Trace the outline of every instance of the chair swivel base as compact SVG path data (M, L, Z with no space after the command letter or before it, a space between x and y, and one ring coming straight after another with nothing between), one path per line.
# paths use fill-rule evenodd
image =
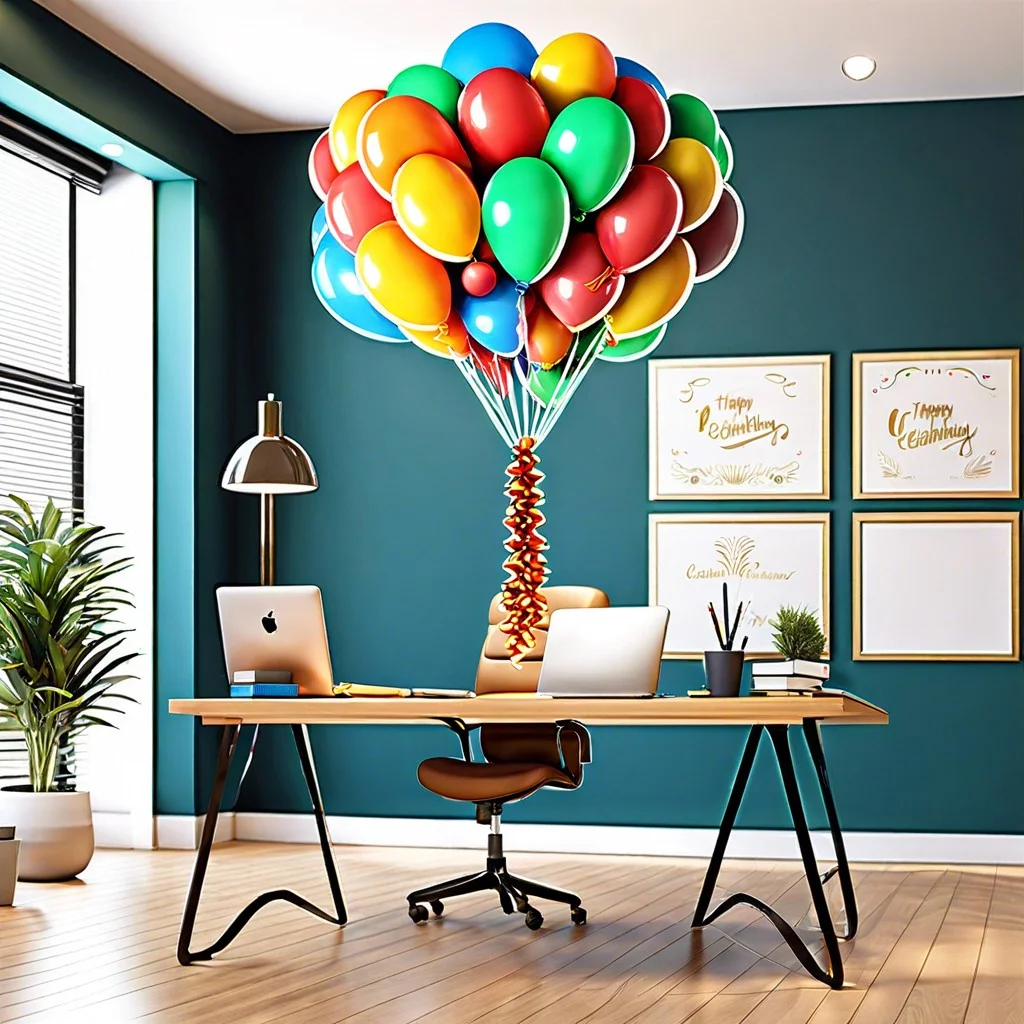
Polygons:
M538 930L543 923L543 915L528 902L531 896L566 904L570 907L571 920L578 925L586 924L587 915L579 896L570 892L552 888L535 881L510 874L503 856L488 857L486 870L455 878L408 894L409 917L417 924L427 920L429 913L424 904L429 903L436 916L442 914L444 909L443 900L450 897L489 890L497 891L504 914L512 914L514 910L525 915L525 924L532 930Z

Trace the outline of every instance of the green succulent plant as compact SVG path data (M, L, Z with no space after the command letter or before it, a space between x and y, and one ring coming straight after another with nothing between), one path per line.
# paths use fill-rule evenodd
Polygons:
M9 494L13 507L0 509L0 729L22 731L27 747L31 788L38 793L70 787L58 770L71 754L75 738L87 727L114 725L106 716L124 712L114 704L135 699L114 689L134 676L117 672L137 654L119 651L128 631L116 618L122 608L132 606L128 592L110 581L132 563L128 557L104 557L121 548L106 543L115 537L101 526L65 523L66 513L49 501L38 520L25 500Z
M782 606L769 624L774 630L772 638L776 650L780 652L786 660L800 660L819 661L827 645L827 639L820 626L817 615L805 608Z

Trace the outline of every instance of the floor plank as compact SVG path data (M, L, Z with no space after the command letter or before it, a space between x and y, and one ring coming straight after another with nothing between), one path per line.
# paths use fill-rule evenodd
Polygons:
M414 927L405 914L405 893L438 878L481 868L482 851L336 848L351 921L339 930L283 904L262 910L232 947L209 963L181 969L173 951L193 855L182 852L100 851L79 884L19 884L16 907L0 910L0 1021L173 1024L341 1024L718 1024L1024 1024L1024 870L975 867L853 866L862 923L857 939L842 944L848 987L834 993L807 977L761 915L742 906L703 930L689 925L706 864L698 860L518 853L509 858L512 869L579 892L590 915L586 927L572 927L565 909L538 902L547 920L538 933L528 931L517 914L506 918L490 892L450 901L444 916ZM285 884L324 904L330 898L316 847L230 842L215 849L196 945L209 941L255 893ZM715 900L740 889L769 900L813 942L814 922L802 869L794 862L726 861Z

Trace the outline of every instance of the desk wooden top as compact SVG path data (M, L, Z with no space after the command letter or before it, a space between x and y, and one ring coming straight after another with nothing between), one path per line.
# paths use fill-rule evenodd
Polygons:
M532 695L491 695L474 698L226 698L169 700L170 713L199 716L204 724L428 724L442 718L457 718L469 723L546 723L570 719L589 725L712 725L799 724L805 719L820 719L823 724L888 724L888 713L850 694L838 693L816 696L701 698L675 697L642 699L628 698L545 698Z

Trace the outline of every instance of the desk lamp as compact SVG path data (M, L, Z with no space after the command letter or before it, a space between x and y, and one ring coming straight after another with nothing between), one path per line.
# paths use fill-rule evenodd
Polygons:
M274 585L276 544L275 523L275 495L309 492L318 489L317 475L310 457L299 444L282 433L282 404L272 393L259 403L259 433L241 444L231 457L224 472L221 484L224 489L246 493L257 493L261 495L260 542L260 585Z

